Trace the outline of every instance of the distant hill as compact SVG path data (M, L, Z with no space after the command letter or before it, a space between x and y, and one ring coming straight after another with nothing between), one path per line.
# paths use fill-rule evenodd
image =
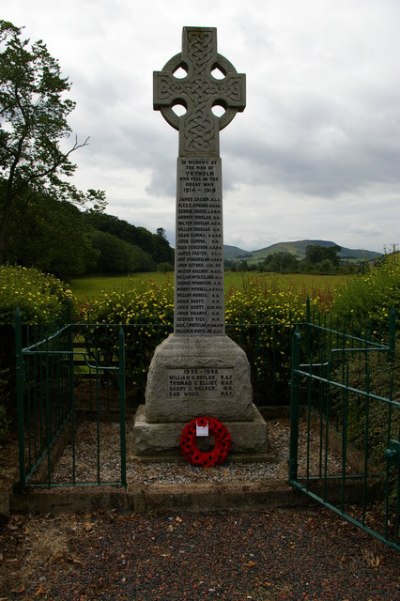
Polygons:
M239 248L234 246L224 245L224 258L227 260L245 259L246 258L252 256L252 253Z
M336 246L341 246L334 242L322 240L300 240L298 241L284 242L276 243L262 249L256 250L251 252L245 251L239 248L230 246L224 246L224 253L225 259L230 260L237 261L242 259L246 260L249 265L263 261L269 255L279 252L287 252L295 256L300 260L304 258L307 246L312 245L317 245L325 247ZM343 247L339 254L341 259L358 261L365 260L375 260L383 254L372 251L361 249L351 249ZM230 249L235 249L233 253Z

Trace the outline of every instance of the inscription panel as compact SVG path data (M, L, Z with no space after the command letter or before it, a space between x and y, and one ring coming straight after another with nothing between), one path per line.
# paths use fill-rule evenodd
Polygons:
M221 162L219 158L194 158L178 158L176 230L175 283L175 334L188 335L218 335L224 333L224 281L223 247Z
M218 400L234 396L233 389L233 368L194 368L177 368L168 370L168 397L172 399L213 399Z

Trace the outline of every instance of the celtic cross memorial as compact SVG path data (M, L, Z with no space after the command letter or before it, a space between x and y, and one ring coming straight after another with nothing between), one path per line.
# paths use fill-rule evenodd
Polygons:
M217 52L217 28L183 27L182 51L169 60L161 71L154 72L154 106L171 126L179 131L179 149L177 163L177 176L174 333L157 347L150 366L147 382L145 404L139 408L135 423L135 449L138 454L159 450L168 450L177 447L181 425L199 415L211 415L226 422L232 433L234 450L266 450L266 425L253 404L249 365L245 352L224 333L224 279L222 181L219 147L219 131L228 125L239 111L245 109L245 75L239 74L230 62Z
M229 123L238 111L243 111L245 107L245 75L237 74L233 65L217 53L216 29L184 28L183 33L182 53L175 56L167 63L162 71L154 73L154 108L160 111L169 124L179 130L179 152L177 174L175 312L175 334L190 335L224 334L224 308L223 285L224 266L223 249L221 161L219 154L219 131ZM186 112L179 118L173 110L176 105L183 106ZM212 109L216 106L221 107L224 112L223 116L217 118ZM180 80L173 75L180 68L187 75ZM223 75L223 79L216 79L213 75L213 70Z

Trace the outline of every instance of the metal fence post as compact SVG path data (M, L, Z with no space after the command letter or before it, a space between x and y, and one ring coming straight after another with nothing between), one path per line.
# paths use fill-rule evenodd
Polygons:
M25 488L26 482L25 459L24 428L24 375L23 368L22 345L22 336L21 315L19 307L17 307L15 313L15 334L16 356L16 383L17 405L18 438L19 450L19 464L20 486Z
M299 367L301 335L299 329L296 327L293 337L292 348L291 375L291 383L290 381L291 391L290 420L290 444L289 467L289 483L297 480L298 458L298 431L299 409L299 377L296 371Z
M393 362L395 358L396 344L396 310L393 306L390 310L389 315L389 357Z
M127 486L126 471L126 431L125 427L126 409L125 377L125 336L123 328L121 326L119 333L119 365L118 376L119 398L120 422L120 445L121 467L121 485L125 487Z

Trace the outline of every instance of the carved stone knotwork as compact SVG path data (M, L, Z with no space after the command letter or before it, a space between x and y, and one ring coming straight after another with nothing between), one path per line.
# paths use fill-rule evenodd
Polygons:
M154 109L159 110L170 125L179 131L179 156L219 156L219 130L227 126L237 113L245 109L245 75L237 73L232 64L224 57L217 53L217 28L207 28L183 27L182 52L170 59L161 71L154 72ZM173 109L176 105L183 105L187 112L179 117ZM213 106L221 106L225 111L223 115L217 117L212 111ZM180 79L174 75L181 68L188 74ZM222 80L215 78L212 73L216 68L223 76Z

